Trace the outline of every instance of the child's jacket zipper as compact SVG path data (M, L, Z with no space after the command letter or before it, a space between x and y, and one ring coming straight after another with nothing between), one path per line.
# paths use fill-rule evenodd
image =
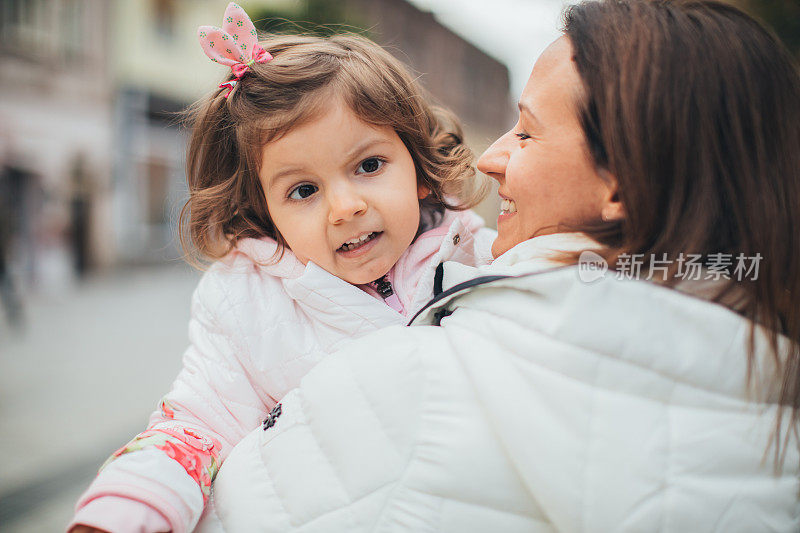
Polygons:
M389 280L388 273L377 280L369 284L383 299L391 308L402 314L405 311Z

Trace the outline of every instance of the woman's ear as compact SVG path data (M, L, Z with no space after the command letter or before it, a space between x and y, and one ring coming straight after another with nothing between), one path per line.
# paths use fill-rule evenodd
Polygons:
M426 198L430 195L431 192L429 188L423 185L419 184L417 188L418 200L422 200Z
M600 176L606 186L604 196L601 205L601 219L605 222L614 222L623 220L625 217L625 211L619 196L618 182L615 176L605 170L600 170Z

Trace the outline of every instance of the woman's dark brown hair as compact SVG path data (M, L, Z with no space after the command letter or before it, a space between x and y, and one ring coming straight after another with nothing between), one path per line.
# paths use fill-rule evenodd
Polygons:
M611 261L623 253L676 259L680 252L708 255L718 253L762 258L757 279L733 280L721 285L714 300L723 302L735 293L739 312L766 329L777 366L781 403L792 408L789 425L778 415L776 460L791 434L797 437L800 397L800 76L791 56L772 33L742 11L721 2L694 0L608 0L585 2L566 9L564 30L573 45L574 59L584 86L579 108L588 148L597 166L617 178L619 197L627 216L619 223L604 223L587 231L596 239L609 247ZM754 367L754 329L751 333L749 365L751 378ZM675 276L665 281L675 285Z
M392 127L408 149L415 164L418 183L432 193L421 202L422 222L434 221L446 208L460 210L474 206L485 193L485 187L474 187L473 155L464 142L460 124L451 113L429 104L423 90L406 66L376 44L360 36L342 35L327 37L273 35L264 37L259 43L275 57L266 64L253 64L226 100L227 89L218 89L186 111L191 132L187 157L187 179L190 197L181 214L179 223L181 242L190 260L199 266L198 258L216 260L230 251L240 239L270 237L277 240L281 251L286 244L272 222L259 178L262 146L296 126L313 119L330 106L343 102L362 120L370 124Z

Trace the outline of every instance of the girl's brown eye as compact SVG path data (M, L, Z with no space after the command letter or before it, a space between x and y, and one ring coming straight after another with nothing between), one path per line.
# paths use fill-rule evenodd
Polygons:
M373 173L379 170L382 166L384 162L381 159L374 157L365 160L361 163L359 167L359 171L366 173Z
M315 193L319 189L315 186L310 184L302 184L291 191L288 198L299 200L307 198Z

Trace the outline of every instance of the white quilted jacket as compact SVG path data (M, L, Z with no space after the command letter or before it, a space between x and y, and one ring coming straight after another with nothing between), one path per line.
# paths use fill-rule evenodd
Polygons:
M623 281L610 276L590 284L581 283L573 267L553 269L540 255L548 236L521 244L479 273L543 271L533 276L492 282L439 304L455 311L438 326L392 327L367 336L321 362L281 403L281 412L270 429L253 431L234 449L216 479L200 531L255 532L617 532L711 532L800 531L798 467L800 459L795 441L789 443L783 470L774 476L768 444L777 411L773 372L759 336L756 372L750 390L746 386L746 344L749 322L724 307L643 281ZM430 322L438 306L427 310L417 323Z
M409 319L382 301L311 263L304 267L288 249L280 261L274 264L275 241L246 239L225 261L215 263L203 278L194 295L189 333L191 344L184 356L183 367L166 398L171 413L161 409L152 414L149 429L187 429L203 443L213 439L219 443L215 460L223 461L235 443L259 425L276 402L299 384L301 378L324 357L354 339L381 328L406 323ZM152 521L156 510L176 533L191 530L198 521L204 504L200 486L177 461L153 446L121 455L104 468L78 502L74 523L87 523L116 532L143 531L138 524ZM450 260L476 265L489 261L493 231L482 228L484 222L472 212L446 213L441 225L420 235L393 268L394 289L405 310L419 309L432 297L435 269L440 262ZM330 383L334 395L338 385ZM191 458L183 463L194 465Z

